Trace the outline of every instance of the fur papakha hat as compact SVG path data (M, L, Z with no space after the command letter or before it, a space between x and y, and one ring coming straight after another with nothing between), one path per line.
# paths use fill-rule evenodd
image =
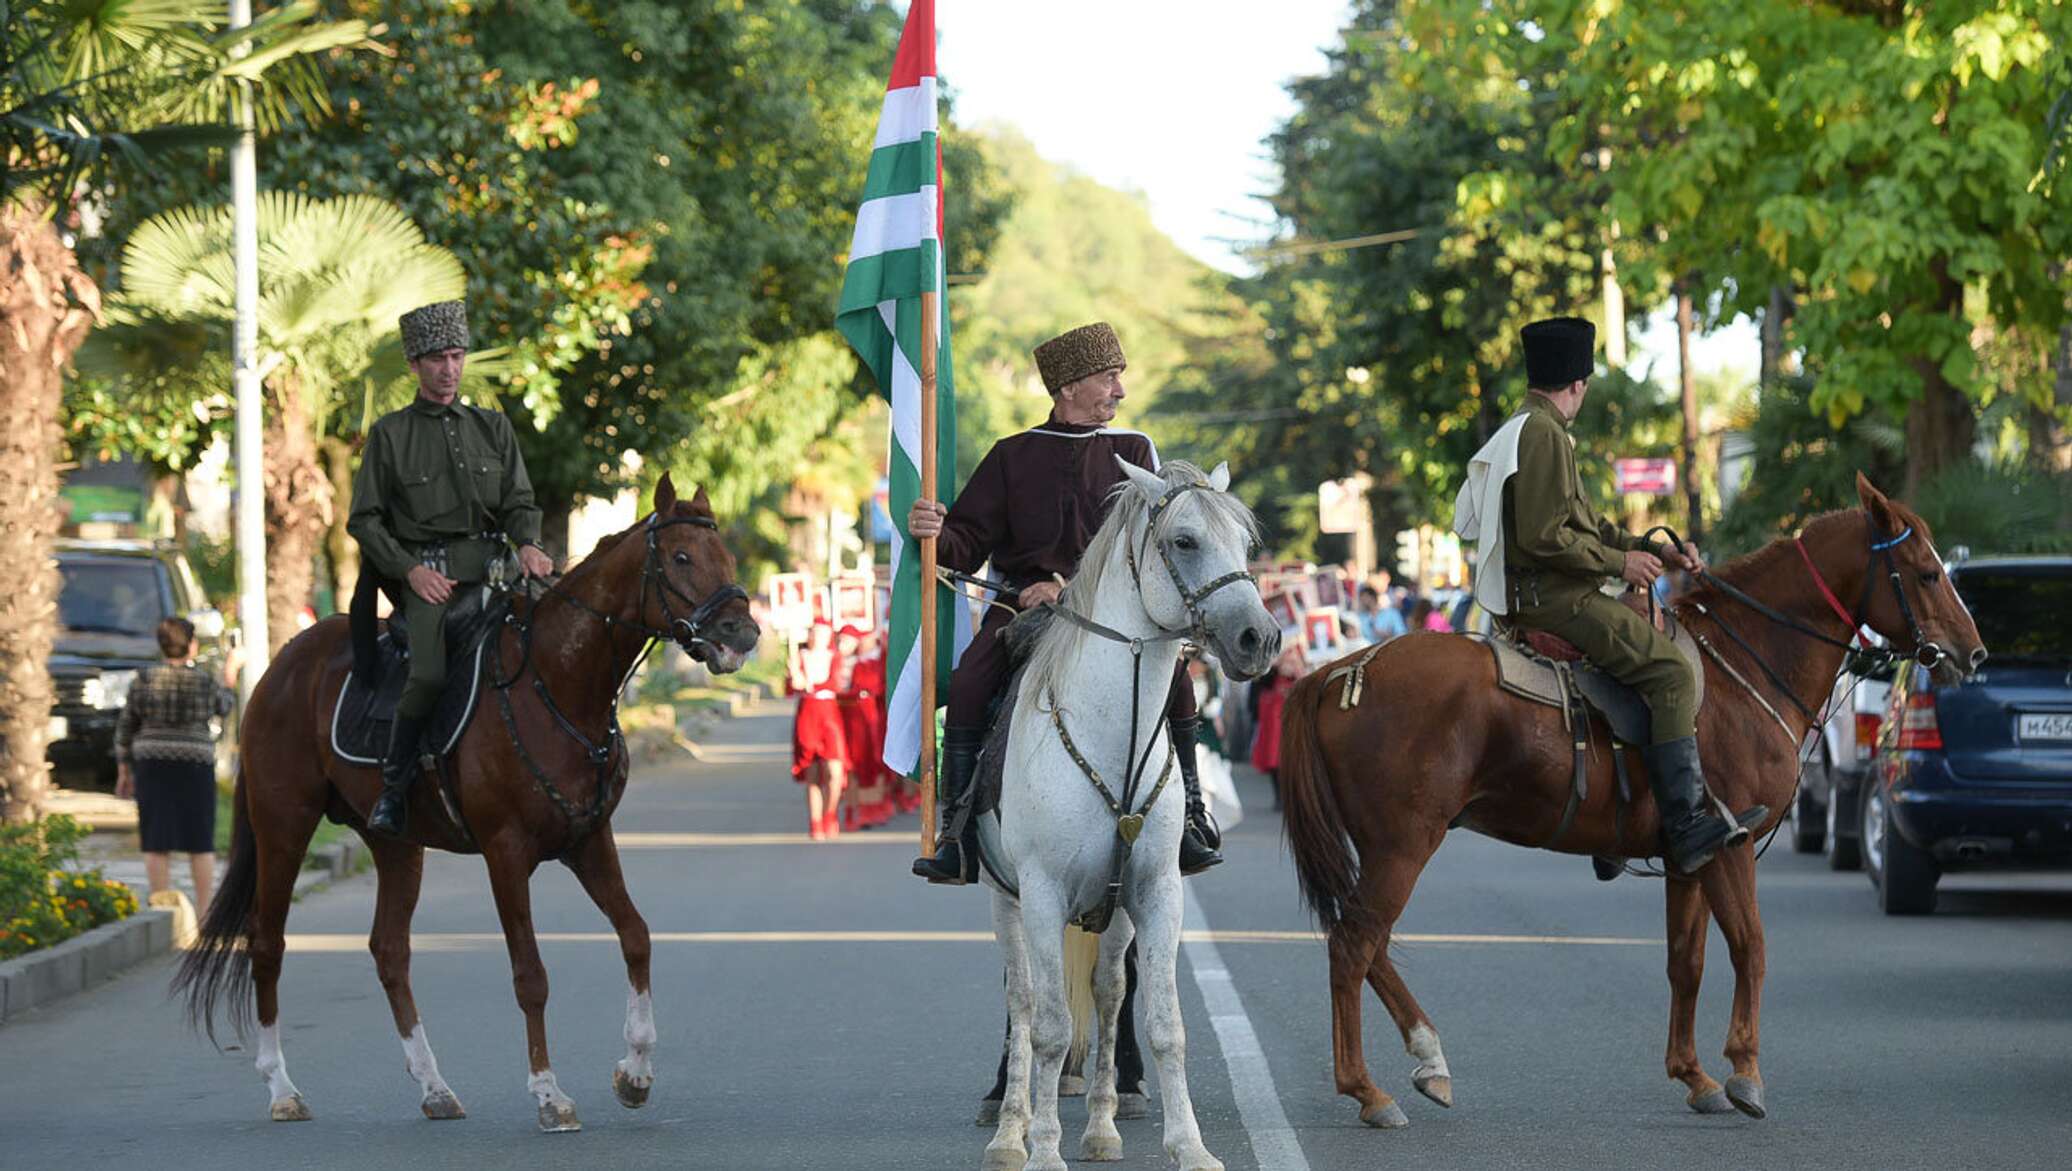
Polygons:
M1064 387L1083 378L1109 370L1125 369L1127 364L1120 342L1111 326L1105 322L1097 322L1073 329L1037 346L1033 352L1046 390L1054 396Z
M1589 379L1594 371L1595 326L1587 320L1575 317L1559 317L1532 322L1521 331L1529 387L1560 388L1577 381Z
M407 359L413 361L426 354L448 349L466 350L471 346L465 301L453 300L426 305L404 314L399 320L403 348Z

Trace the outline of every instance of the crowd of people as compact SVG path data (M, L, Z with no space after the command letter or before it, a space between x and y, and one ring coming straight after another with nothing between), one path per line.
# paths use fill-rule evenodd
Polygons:
M919 788L883 765L887 671L878 632L847 625L837 632L826 620L816 620L805 639L790 653L786 692L799 700L794 720L792 777L805 787L809 839L822 841L883 825L897 815L919 808Z

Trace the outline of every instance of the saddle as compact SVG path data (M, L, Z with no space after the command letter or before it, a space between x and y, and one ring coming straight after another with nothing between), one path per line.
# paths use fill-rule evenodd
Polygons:
M481 696L490 634L499 627L509 609L508 595L479 586L458 590L446 612L444 630L447 653L447 686L424 729L424 752L438 759L449 755L469 721ZM373 642L373 681L370 685L360 666L359 653L334 706L331 727L331 750L343 761L362 766L378 766L388 747L397 706L407 679L409 650L407 633L401 621L392 620Z
M1523 699L1563 709L1579 701L1583 710L1604 719L1617 743L1649 744L1652 714L1638 693L1590 662L1570 642L1543 631L1514 631L1508 639L1471 636L1487 643L1493 653L1500 689ZM1696 639L1664 609L1661 628L1690 665L1697 685L1699 703L1703 700L1704 672ZM1637 609L1642 605L1636 597L1625 603Z

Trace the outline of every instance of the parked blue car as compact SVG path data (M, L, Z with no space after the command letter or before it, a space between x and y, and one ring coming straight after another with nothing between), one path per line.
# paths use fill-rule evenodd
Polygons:
M1970 611L1991 657L1976 675L1955 685L1935 685L1926 670L1909 662L1897 672L1862 807L1861 855L1887 914L1926 914L1934 909L1939 876L1957 868L2072 865L2072 557L1982 558L1950 565L1950 579Z

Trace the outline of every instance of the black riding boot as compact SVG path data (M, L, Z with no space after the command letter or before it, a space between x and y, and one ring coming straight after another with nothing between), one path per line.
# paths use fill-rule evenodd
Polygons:
M1180 869L1183 876L1193 876L1221 863L1223 859L1218 850L1220 846L1220 831L1207 811L1200 793L1196 749L1200 716L1170 719L1169 728L1185 791L1186 820L1180 845Z
M383 789L369 815L367 824L370 831L396 836L401 835L404 829L409 789L419 770L418 748L425 717L398 714L393 722L390 743L382 764Z
M951 726L944 729L941 764L938 777L940 821L934 857L915 859L911 872L933 883L951 885L969 884L977 879L976 822L970 811L974 794L972 782L985 730Z
M1684 874L1694 873L1710 862L1720 849L1741 844L1750 837L1750 828L1769 818L1767 806L1756 805L1730 822L1719 815L1705 789L1695 737L1688 737L1646 748L1643 753L1660 818L1666 858L1673 867Z

